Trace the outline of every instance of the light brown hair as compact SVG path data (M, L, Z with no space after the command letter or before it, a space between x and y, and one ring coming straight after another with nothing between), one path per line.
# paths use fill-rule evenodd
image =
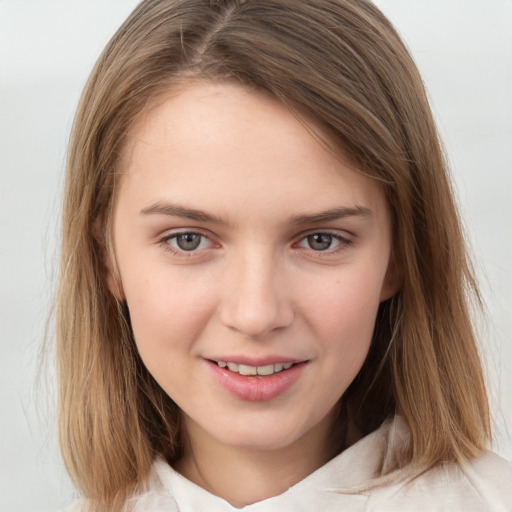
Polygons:
M368 0L146 0L141 2L108 44L90 76L77 111L68 154L62 233L62 258L57 303L57 326L61 445L67 469L86 499L108 511L117 508L136 484L146 478L156 454L172 463L181 456L180 410L152 378L139 358L132 335L127 307L111 294L106 283L105 255L110 256L115 274L115 258L111 246L111 218L116 182L121 174L120 155L132 122L154 101L188 80L234 80L248 87L266 90L290 108L298 117L319 127L332 151L349 155L360 171L382 182L393 216L394 258L403 283L398 293L380 306L371 348L364 366L342 399L352 421L364 435L378 427L386 417L398 413L404 418L411 432L410 451L401 463L427 467L446 461L461 461L477 455L485 446L490 434L487 398L470 316L470 297L478 298L436 129L420 76L406 48L386 17Z

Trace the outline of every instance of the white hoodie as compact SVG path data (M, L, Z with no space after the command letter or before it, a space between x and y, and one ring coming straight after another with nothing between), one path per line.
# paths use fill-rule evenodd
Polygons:
M126 512L355 512L430 512L435 511L458 512L512 512L512 464L491 452L487 453L465 465L449 464L438 466L425 472L410 473L403 470L388 472L395 464L397 455L406 447L409 440L408 430L403 420L397 417L362 439L301 481L280 495L240 508L235 507L184 478L160 458L155 461L146 492L133 496L126 504ZM79 512L83 508L78 504L68 512Z

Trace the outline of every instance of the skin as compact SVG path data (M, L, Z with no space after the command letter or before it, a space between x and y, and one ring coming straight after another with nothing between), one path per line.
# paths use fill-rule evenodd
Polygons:
M280 494L325 463L333 454L328 441L337 402L360 369L368 351L379 303L394 294L396 287L389 264L391 249L391 223L387 203L379 184L334 158L285 107L264 93L249 91L236 84L199 82L170 93L166 99L141 115L132 129L123 156L123 175L115 202L113 236L119 276L109 276L110 289L129 306L135 340L145 365L164 390L181 408L189 444L176 469L192 481L238 507ZM281 358L304 362L297 381L272 400L245 400L232 395L212 377L212 358L232 360L242 356L256 360ZM197 249L181 250L176 234L196 233ZM343 214L328 219L314 218L318 213L336 209ZM321 233L322 251L310 235ZM190 208L208 214L191 218Z

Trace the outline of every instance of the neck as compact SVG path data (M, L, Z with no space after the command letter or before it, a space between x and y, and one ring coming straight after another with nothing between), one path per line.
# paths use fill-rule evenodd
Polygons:
M333 455L332 450L331 421L325 421L291 444L275 450L259 450L229 446L216 442L213 438L204 438L204 431L197 435L199 427L190 420L185 423L189 443L184 455L175 465L175 469L188 479L213 494L224 499L237 508L261 501L280 494L306 477L326 463Z

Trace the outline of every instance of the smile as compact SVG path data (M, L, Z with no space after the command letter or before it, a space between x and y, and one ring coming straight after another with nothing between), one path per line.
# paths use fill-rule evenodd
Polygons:
M294 365L291 362L270 364L261 366L251 366L232 362L216 361L216 364L221 368L226 368L235 373L245 376L269 376L290 368Z
M216 358L206 360L212 376L221 387L234 397L246 401L266 401L274 399L288 391L305 372L308 365L309 360L270 363L268 359L260 362L266 364L254 365L242 364L241 362L225 361ZM245 359L244 363L251 362ZM253 361L257 364L261 361Z

